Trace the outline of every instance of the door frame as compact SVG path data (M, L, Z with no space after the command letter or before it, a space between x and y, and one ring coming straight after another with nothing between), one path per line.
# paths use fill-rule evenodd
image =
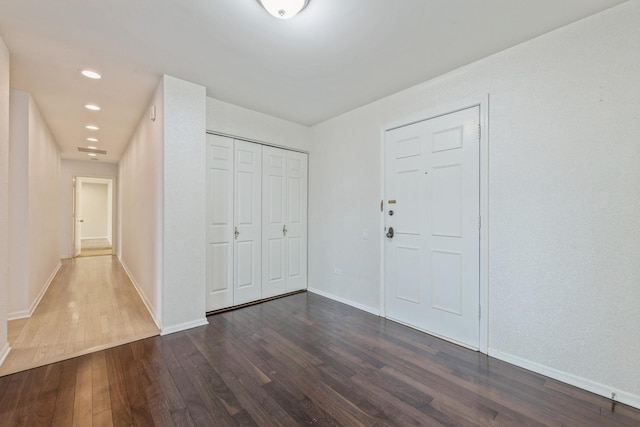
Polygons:
M428 120L473 107L480 107L480 150L479 154L480 168L479 184L480 188L480 205L479 209L481 220L480 232L479 283L480 316L479 325L479 352L488 354L489 296L489 213L488 209L489 195L489 110L490 94L486 95L468 98L447 104L441 105L435 108L416 112L401 119L389 121L382 126L380 132L380 181L381 185L380 192L381 202L386 201L385 192L386 177L385 162L385 135L387 131ZM380 242L380 252L382 261L380 265L380 316L387 318L386 307L385 260L386 262L385 243L384 237ZM384 207L380 213L380 231L384 230L385 226Z
M72 177L71 184L73 193L71 203L73 224L71 232L71 258L75 258L74 254L75 236L75 228L77 208L76 203L75 187L78 180L85 178L89 180L93 179L110 180L112 189L111 200L111 235L112 241L111 243L113 256L118 256L119 252L118 248L119 238L119 217L117 176L101 175L79 174L74 173L70 176Z

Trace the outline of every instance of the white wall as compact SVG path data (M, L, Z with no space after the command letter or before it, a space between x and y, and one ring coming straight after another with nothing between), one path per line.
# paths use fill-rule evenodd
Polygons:
M108 230L108 213L109 209L108 196L108 185L82 181L81 186L82 196L80 200L82 205L81 210L82 214L81 239L102 238L106 238Z
M9 270L9 241L8 237L9 233L9 125L10 82L9 84L10 54L4 42L0 37L0 236L4 236L0 241L0 365L8 353L9 347L7 336L7 309Z
M31 96L25 92L17 90L11 90L10 124L10 184L9 189L11 229L9 235L11 251L10 255L9 318L30 316L60 265L58 254L59 234L57 215L59 211L59 152L57 144Z
M489 239L489 353L608 396L615 390L618 399L640 407L640 372L638 368L640 311L640 231L640 78L640 1L634 0L314 127L310 161L309 286L360 305L379 309L381 232L379 207L381 188L381 131L387 127L465 99L490 96L489 189ZM370 229L370 240L359 240L362 227ZM343 277L332 274L334 266L343 267Z
M163 333L168 333L207 323L205 316L205 261L205 209L206 111L206 91L204 87L168 76L164 76L164 177L163 286Z
M118 176L118 165L96 161L83 161L63 159L60 162L60 216L59 220L60 236L59 248L60 258L69 258L73 256L73 176L79 176L90 177L111 178L115 181ZM117 238L112 241L114 252L117 256ZM114 224L115 229L113 234L117 235L117 224ZM111 200L113 196L109 196Z
M310 151L310 132L308 127L271 116L208 97L206 101L206 126L207 130L219 133L284 147L305 151Z
M121 226L117 232L119 245L118 252L120 261L127 271L142 297L157 325L161 328L162 322L162 249L163 173L162 169L164 140L164 87L161 81L149 105L156 105L157 112L155 121L151 121L147 110L145 110L133 135L119 163L118 190L119 219Z

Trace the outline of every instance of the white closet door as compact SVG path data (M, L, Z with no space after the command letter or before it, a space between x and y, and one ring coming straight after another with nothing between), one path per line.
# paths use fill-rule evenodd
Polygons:
M262 145L235 140L235 155L234 204L235 208L234 215L234 292L233 301L235 305L261 299L261 254L262 224L261 206L262 192L261 188L262 176Z
M264 146L263 151L263 197L262 202L263 220L262 297L265 298L285 293L287 289L286 278L287 274L285 229L287 217L286 188L287 188L286 169L287 152L285 150Z
M207 259L206 310L210 311L228 307L233 305L233 211L234 151L232 139L208 134L207 139L207 244L206 255Z
M307 192L308 180L307 176L308 164L308 154L287 151L286 164L287 189L286 208L286 266L287 292L304 289L307 287Z

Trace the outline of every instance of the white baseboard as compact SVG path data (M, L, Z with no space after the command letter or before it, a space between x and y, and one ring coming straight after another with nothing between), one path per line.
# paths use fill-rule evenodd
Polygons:
M156 313L152 310L151 305L146 296L141 290L134 277L129 270L125 263L118 257L118 260L132 283L134 287L144 304L152 318L158 329L162 330L161 324L157 318Z
M333 300L353 307L367 312L374 315L378 316L382 315L379 309L358 303L351 300L340 297L335 295L312 287L308 287L306 291L316 294Z
M161 329L160 335L162 336L178 332L197 327L204 326L209 324L205 316L205 318L183 323L181 324L166 327Z
M103 236L87 237L83 237L79 240L84 240L101 239L106 239L110 241L109 237L105 235Z
M9 354L11 350L9 343L6 343L3 349L1 350L0 351L0 366L3 364Z
M8 313L7 320L14 320L26 318L31 317L33 313L44 296L62 265L60 261L59 261L47 280L45 284L36 298L30 305L29 310L23 310L15 312Z
M488 352L489 356L554 379L624 404L640 409L640 396L627 392L619 390L612 386L606 385L575 375L512 355L495 349L489 348ZM612 398L615 392L615 398Z

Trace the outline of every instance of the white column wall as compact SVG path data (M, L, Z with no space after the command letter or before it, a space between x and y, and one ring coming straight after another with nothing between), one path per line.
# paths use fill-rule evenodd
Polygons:
M6 236L0 240L0 365L8 353L9 347L7 336L8 292L9 270L9 241L8 237L9 233L9 135L10 71L10 54L1 37L0 40L0 236Z
M390 125L417 119L421 115L469 99L480 99L490 94L489 131L489 217L482 223L489 228L489 353L607 396L614 392L619 400L640 407L640 372L638 368L640 311L640 262L640 119L640 0L631 1L313 127L310 173L310 286L357 305L379 310L381 247L380 208L382 131ZM361 228L369 228L369 241L361 240ZM334 267L342 267L343 276L333 274Z
M118 230L117 249L121 263L125 268L158 326L162 327L162 245L163 173L162 169L164 137L163 85L161 81L149 103L157 109L156 120L151 122L148 110L144 111L136 129L119 163L118 188L118 206L120 226Z
M205 316L205 246L205 174L206 146L205 142L206 120L206 92L204 87L168 76L164 76L164 141L163 164L163 232L162 236L163 294L163 334L174 332L207 323Z

